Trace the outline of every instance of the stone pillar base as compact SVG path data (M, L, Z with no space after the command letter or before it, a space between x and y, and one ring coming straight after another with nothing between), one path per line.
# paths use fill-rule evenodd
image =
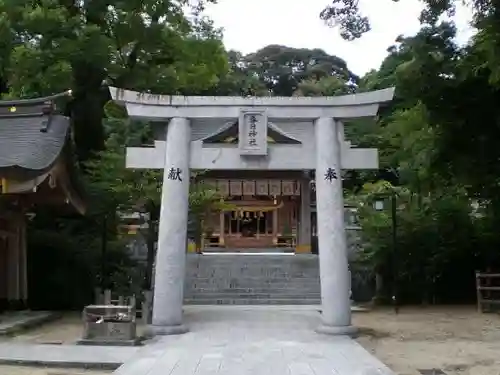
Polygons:
M322 324L320 326L315 329L316 333L330 335L335 335L339 336L341 335L350 336L354 336L356 335L358 331L356 327L351 325L347 326L330 326Z
M146 336L151 337L157 336L172 335L178 335L183 334L189 332L189 331L188 327L182 324L180 325L171 326L159 325L148 325L146 329Z

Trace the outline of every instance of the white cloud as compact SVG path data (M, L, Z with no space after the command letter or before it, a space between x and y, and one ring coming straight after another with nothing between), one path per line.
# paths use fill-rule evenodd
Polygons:
M350 69L360 76L373 68L378 68L387 53L387 48L393 44L398 35L413 35L420 29L418 16L423 6L419 0L402 0L396 3L390 0L360 0L362 12L371 19L372 31L354 42L345 42L339 35L338 30L330 28L319 19L319 13L330 0L219 0L218 4L209 6L205 14L214 20L216 27L224 27L224 41L226 48L238 50L244 53L250 53L270 44L279 44L299 48L320 48L331 54L336 55L346 60ZM470 13L468 9L460 8L456 18L460 34L458 39L463 43L473 34L468 24Z

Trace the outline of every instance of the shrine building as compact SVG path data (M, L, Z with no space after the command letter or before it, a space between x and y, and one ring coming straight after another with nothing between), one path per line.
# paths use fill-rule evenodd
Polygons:
M11 308L26 308L28 299L27 248L26 233L28 220L34 216L33 209L41 205L54 205L67 212L84 213L85 208L75 176L73 165L73 153L70 135L70 119L59 112L56 103L71 95L70 91L53 96L22 100L12 100L0 101L0 310Z

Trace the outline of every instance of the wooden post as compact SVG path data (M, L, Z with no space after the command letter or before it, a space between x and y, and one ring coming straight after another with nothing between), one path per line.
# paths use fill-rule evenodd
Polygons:
M274 245L277 245L278 243L277 235L278 233L278 210L276 209L273 210L272 222L272 226L273 230L272 229L273 241Z
M484 312L482 311L481 294L481 287L480 274L477 270L476 272L476 283L477 301L477 308L479 313L480 313Z
M118 299L118 304L119 306L123 306L125 304L125 300L124 296L119 296Z
M132 307L133 310L135 313L137 304L136 302L136 298L135 294L130 297L129 296L129 300L128 305Z
M111 303L111 291L110 289L106 289L104 292L104 305L110 305Z
M142 310L142 314L141 318L143 325L147 325L151 323L152 311L152 292L150 291L144 291L143 294L143 300L141 308Z
M96 305L100 305L104 304L101 288L98 287L94 289L95 300L94 300Z
M256 238L259 239L260 237L259 227L260 221L260 213L259 211L255 211L254 213L256 217L257 224L256 231Z
M224 246L225 242L224 238L225 234L225 215L224 211L220 211L219 222L220 227L219 231L220 235L219 236L219 246L222 247Z

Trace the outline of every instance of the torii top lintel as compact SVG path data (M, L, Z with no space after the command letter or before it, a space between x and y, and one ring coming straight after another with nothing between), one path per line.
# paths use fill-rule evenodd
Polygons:
M390 88L374 91L341 96L327 97L242 97L220 96L185 96L157 95L126 90L110 87L110 93L114 101L124 104L130 117L157 120L164 118L182 117L189 118L238 118L240 111L244 109L266 110L268 118L314 119L319 117L350 118L371 117L376 115L380 104L389 102L393 99L395 88Z

